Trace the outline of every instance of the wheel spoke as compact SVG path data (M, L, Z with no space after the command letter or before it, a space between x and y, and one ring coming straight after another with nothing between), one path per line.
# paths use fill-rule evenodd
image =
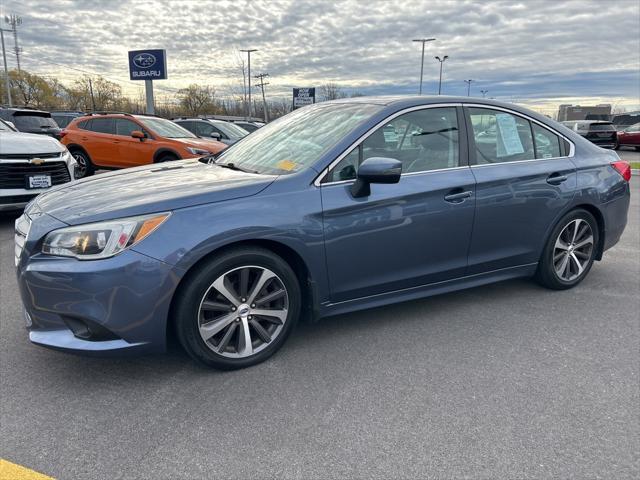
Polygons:
M224 336L223 337L220 341L216 348L219 353L222 353L226 348L229 343L229 342L237 328L237 324L236 323L232 323L227 329Z
M245 299L248 295L249 281L249 274L250 272L248 268L243 268L240 272L240 296Z
M248 322L246 318L243 318L241 324L240 331L238 336L238 340L237 351L241 356L247 356L253 353L252 341Z
M587 238L574 245L574 249L578 249L583 247L584 246L588 245L593 244L593 240L594 240L592 235L589 235Z
M274 300L278 299L282 297L287 293L284 289L279 289L264 296L254 301L255 304L261 304L268 303Z
M582 252L578 250L574 250L574 252L573 253L580 258L587 260L589 259L591 255L588 253Z
M571 243L574 245L577 237L577 233L579 228L579 226L582 221L581 219L576 219L573 223L573 233Z
M263 270L260 276L254 285L247 299L246 303L250 304L253 303L258 294L259 294L265 285L270 279L275 278L275 274L272 272L267 270Z
M565 271L568 263L569 261L569 254L565 255L559 267L556 268L556 272L557 272L559 276L564 278Z
M221 276L213 283L213 287L230 302L237 307L240 303L239 299L232 290L228 288L225 284L224 280L227 276Z
M219 302L205 300L202 304L202 310L207 311L229 311L230 307L228 304L224 304Z
M273 319L277 319L280 321L275 323L283 323L286 319L288 312L286 309L252 309L252 314L257 316L264 317L268 317L267 320Z
M270 343L271 341L271 337L269 334L259 322L253 319L249 322L253 328L262 341L266 343Z
M582 265L578 259L573 252L570 255L571 258L576 266L578 271L577 273L578 275L582 274L582 273L584 269Z
M564 242L561 238L562 235L560 235L557 240L555 246L556 249L567 250L568 250L569 246L568 244Z
M203 339L207 340L224 329L228 325L232 322L237 318L237 313L233 312L199 326L200 333Z

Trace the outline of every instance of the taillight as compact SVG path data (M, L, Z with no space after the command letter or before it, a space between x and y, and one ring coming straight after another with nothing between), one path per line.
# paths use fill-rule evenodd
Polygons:
M630 164L624 161L617 161L611 163L612 167L622 176L625 181L629 182L631 178L631 169Z
M67 131L67 130L62 130L59 132L59 136L61 140L68 132Z

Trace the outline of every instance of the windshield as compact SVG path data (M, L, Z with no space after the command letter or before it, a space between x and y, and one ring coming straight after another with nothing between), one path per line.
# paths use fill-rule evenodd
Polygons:
M249 132L239 126L229 122L219 121L215 121L209 120L212 124L220 130L231 139L239 139L245 137Z
M160 118L151 118L143 117L138 119L150 129L160 136L167 138L197 138L195 135L184 128L171 121Z
M13 130L5 123L1 120L0 121L0 132L12 132Z
M47 116L18 114L13 115L13 122L19 130L30 129L55 128L58 128L58 126L52 118Z
M313 164L328 150L365 120L380 110L382 106L369 104L320 104L295 111L257 130L221 154L216 162L231 163L237 167L266 174L287 174L299 171Z

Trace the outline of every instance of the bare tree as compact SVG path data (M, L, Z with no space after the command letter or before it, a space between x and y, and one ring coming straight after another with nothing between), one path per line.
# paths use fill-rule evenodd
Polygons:
M215 113L216 108L215 97L215 89L210 86L204 86L196 84L190 84L187 88L181 89L177 92L179 99L180 105L190 116L196 116L200 114Z
M324 84L319 87L319 94L320 101L324 101L333 100L346 97L346 94L342 90L335 82L329 82Z

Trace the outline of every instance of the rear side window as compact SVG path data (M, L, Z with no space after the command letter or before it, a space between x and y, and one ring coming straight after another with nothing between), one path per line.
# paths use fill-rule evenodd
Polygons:
M468 108L471 124L475 147L475 160L477 165L529 160L535 158L531 126L529 121L521 117L506 112L481 108Z
M90 130L97 133L114 134L114 118L94 118L91 123Z
M532 124L533 131L536 150L536 158L549 158L562 157L561 148L560 137L545 128L544 128L537 124Z

